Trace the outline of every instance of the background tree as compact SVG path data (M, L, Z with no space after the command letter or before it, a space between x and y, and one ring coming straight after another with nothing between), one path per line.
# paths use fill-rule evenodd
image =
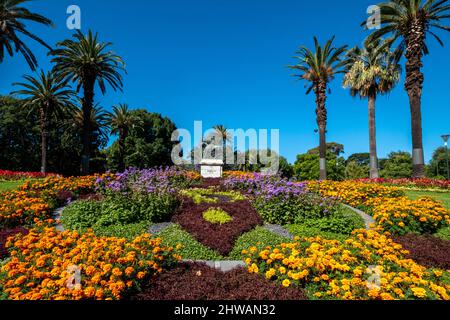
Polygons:
M124 155L125 157L125 141L128 136L130 131L134 126L138 124L138 118L134 117L131 113L127 104L120 104L117 106L113 106L113 110L109 117L109 125L111 129L111 134L118 135L119 163L118 165L121 172L125 169Z
M345 149L343 144L341 144L334 142L329 142L331 143L326 143L326 148L327 152L330 152L336 155L336 156L340 156L340 155L345 153ZM319 155L319 151L320 147L316 147L307 151L308 154L312 154Z
M361 165L359 164L355 161L347 161L345 171L345 178L351 180L357 179L368 178L369 176L370 169L369 165Z
M28 64L33 71L37 68L38 63L36 58L28 46L23 41L20 37L22 35L31 39L37 42L51 50L50 46L27 29L25 22L34 22L51 27L52 21L45 17L39 14L31 12L27 9L20 6L29 1L30 0L0 0L0 64L5 58L5 51L11 58L16 53L20 53L25 59Z
M389 92L393 89L400 79L401 67L399 64L400 54L398 52L391 52L388 45L377 38L370 43L366 43L362 49L358 47L353 48L346 54L349 62L348 69L343 82L345 88L349 88L352 96L357 96L368 99L369 135L370 157L370 178L379 178L376 139L376 127L375 104L378 95L382 95Z
M435 150L433 154L432 159L427 167L427 176L431 178L443 179L447 179L447 169L446 148L444 147L440 147Z
M37 108L39 115L39 120L41 132L41 173L47 173L47 159L49 122L51 117L59 117L64 113L71 113L75 108L72 100L75 95L75 93L67 87L67 81L62 81L56 78L51 72L45 73L41 70L37 78L26 74L24 78L27 82L13 84L23 88L13 93L24 97L23 104L24 108Z
M39 112L35 109L23 108L23 102L21 100L6 96L0 98L0 168L18 171L40 171L41 133L39 122ZM79 135L74 131L73 124L73 114L63 113L58 118L52 117L49 118L48 145L48 151L47 160L49 171L60 174L71 176L79 174L80 167L81 145Z
M319 179L320 175L319 159L319 155L315 154L308 154L304 154L298 155L293 167L294 175L298 180L302 181L315 180ZM343 157L338 157L334 154L330 152L327 152L326 162L328 175L328 180L335 180L339 181L345 179L345 161Z
M222 156L224 165L226 164L227 148L227 143L231 142L232 137L233 138L227 128L223 125L217 125L213 127L214 130L217 135L222 138Z
M305 47L301 47L296 58L299 60L298 65L289 67L301 73L296 76L310 83L307 93L308 94L313 90L316 96L316 109L317 121L320 138L319 158L320 168L320 179L323 180L327 179L326 157L326 139L327 111L326 107L327 91L329 92L329 84L334 78L336 74L343 72L346 61L342 59L342 55L345 51L347 47L334 47L333 43L334 37L323 46L320 45L316 37L314 37L315 47L314 52Z
M386 178L411 178L413 169L412 164L412 157L410 153L406 152L399 151L397 152L393 152L389 154L387 159L381 163L381 177Z
M391 36L390 42L393 44L398 43L397 49L405 55L406 61L406 75L405 88L408 94L410 103L412 128L413 156L413 177L425 177L425 167L422 136L422 121L421 102L424 77L421 70L423 64L422 60L424 55L428 54L429 52L426 42L426 36L431 35L443 46L442 40L434 33L434 29L450 31L450 28L441 24L442 20L450 17L449 13L450 7L448 0L392 0L378 4L381 14L381 27L370 35L366 42L372 43L387 35Z
M94 104L94 89L97 84L100 89L102 94L105 94L107 83L114 90L121 90L122 86L122 77L119 71L125 71L124 67L124 63L120 57L113 52L107 50L112 44L107 42L99 42L98 35L89 31L85 37L79 30L74 35L75 40L69 39L62 41L57 44L57 49L51 52L53 59L55 73L65 79L75 82L77 87L78 92L83 88L82 110L85 121L82 125L82 139L83 145L82 168L82 174L89 174L90 148L90 138L93 128L90 126L91 122L89 121Z
M158 166L168 166L173 165L171 158L172 147L178 142L171 142L172 134L176 129L176 125L168 118L156 113L151 113L145 110L133 110L129 113L139 122L139 126L132 127L125 141L124 161L125 167L148 168ZM119 171L119 150L118 141L115 141L108 150L108 167L110 170Z
M39 160L40 150L40 137L39 116L36 112L32 112L22 107L23 103L21 100L8 96L0 98L0 168L19 171L39 171L40 159Z
M367 168L370 164L370 154L368 153L357 153L350 155L347 160L347 164L350 162L355 162L360 166L367 166Z

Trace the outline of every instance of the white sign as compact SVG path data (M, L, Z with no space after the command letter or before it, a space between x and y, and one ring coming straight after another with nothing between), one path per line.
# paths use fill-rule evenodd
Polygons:
M201 162L201 174L203 178L221 178L223 173L223 162L222 160L210 159L203 159Z

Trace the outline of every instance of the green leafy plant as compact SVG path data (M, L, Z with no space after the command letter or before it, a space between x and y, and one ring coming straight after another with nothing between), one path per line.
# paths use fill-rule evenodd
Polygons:
M203 189L197 188L195 189L183 190L179 193L182 195L191 198L196 204L207 203L218 203L221 199L225 201L234 202L243 200L247 199L243 195L236 191L218 191L214 189Z
M227 212L222 209L218 208L211 208L209 209L203 213L203 218L207 221L214 224L218 224L222 225L232 221L233 219Z
M252 202L258 212L265 221L270 223L283 225L297 223L304 220L313 219L318 219L333 215L339 208L337 202L331 199L323 198L317 194L309 193L303 193L305 194L287 197L283 196L273 197L269 199L265 197L258 197Z
M221 260L224 258L213 250L208 248L197 241L193 238L191 234L182 229L179 225L175 224L165 229L159 233L154 235L162 239L163 246L176 247L181 244L181 248L177 251L183 259L200 260Z
M289 238L283 237L261 227L257 227L251 231L244 234L238 238L233 249L229 255L229 259L234 260L242 260L244 256L242 253L243 250L247 250L251 247L256 247L262 250L265 246L276 246L282 243L288 243L292 241Z
M130 197L119 195L109 196L102 202L87 200L76 201L64 209L61 220L65 228L76 230L84 230L91 228L100 233L104 232L110 235L115 235L111 232L116 227L128 226L133 229L137 225L146 225L167 220L179 205L179 199L170 195L156 195L150 193L146 195L135 195ZM123 232L119 232L119 236Z
M330 232L340 234L349 235L356 229L360 229L365 227L363 219L356 213L344 207L340 207L334 215L328 217L317 219L300 220L298 222L308 228L314 228L326 232Z
M438 230L438 231L435 235L435 236L444 240L450 241L450 226L448 226L443 228L442 228Z

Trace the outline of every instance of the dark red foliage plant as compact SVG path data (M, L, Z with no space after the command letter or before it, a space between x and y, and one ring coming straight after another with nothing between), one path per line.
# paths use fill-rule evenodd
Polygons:
M287 288L266 279L262 275L248 273L245 269L239 268L226 273L211 268L203 264L193 263L181 263L176 267L163 273L145 286L141 292L131 297L131 300L244 300L307 300L306 296L303 290L299 288Z
M421 236L413 234L409 234L404 236L394 236L393 239L396 243L400 244L411 253L407 256L419 264L431 268L438 268L446 270L450 270L450 241L446 241L430 235Z
M231 251L234 246L235 242L239 236L253 229L257 226L263 223L261 217L247 200L232 202L226 202L215 204L209 204L205 203L199 204L195 204L190 198L185 198L181 207L175 214L172 219L173 222L177 223L184 229L194 236L199 242L217 251L222 255L226 255ZM211 223L203 219L203 213L210 208L220 208L228 213L234 220L222 225Z

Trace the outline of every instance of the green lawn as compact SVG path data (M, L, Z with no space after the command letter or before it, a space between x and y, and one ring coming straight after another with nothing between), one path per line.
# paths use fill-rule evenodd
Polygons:
M8 191L11 190L15 189L24 183L23 181L0 181L0 192Z
M450 209L450 192L441 192L421 191L411 191L407 190L409 191L405 191L406 194L409 198L414 200L420 197L422 197L426 196L431 197L437 200L442 202L446 208Z

